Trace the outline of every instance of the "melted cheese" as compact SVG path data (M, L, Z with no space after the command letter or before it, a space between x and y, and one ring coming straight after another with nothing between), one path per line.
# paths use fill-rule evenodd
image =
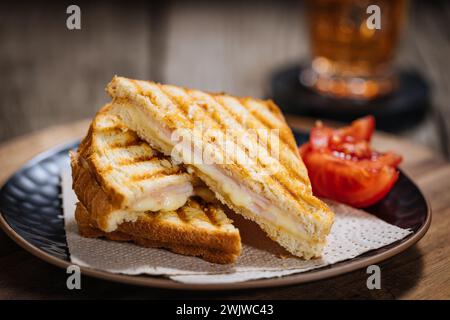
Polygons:
M190 188L187 188L185 192L181 193L168 193L164 194L164 190L161 190L161 195L153 195L145 197L133 203L129 210L138 211L172 211L177 209L181 207L186 203L188 199L193 193L193 189L190 184Z
M108 218L106 230L105 228L103 231L108 232L112 232L116 230L120 224L121 224L125 222L136 222L139 217L140 216L146 214L143 212L137 212L122 210L118 210L111 212L111 213Z
M225 193L232 203L236 206L245 208L256 214L276 227L289 233L293 236L302 239L309 239L308 232L301 221L301 218L272 204L266 199L252 191L248 188L238 183L212 165L197 165L197 168L212 178L217 182L221 182L218 184L221 192Z

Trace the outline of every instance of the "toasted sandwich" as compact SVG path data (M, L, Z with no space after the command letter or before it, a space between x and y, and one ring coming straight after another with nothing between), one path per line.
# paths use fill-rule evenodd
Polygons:
M166 248L178 253L199 256L211 262L228 263L235 261L240 252L241 246L239 232L232 224L218 204L213 203L214 198L209 190L181 166L173 163L170 158L156 151L120 122L118 118L110 113L111 106L107 105L99 111L92 122L87 135L80 144L77 153L71 153L71 159L73 182L73 188L80 202L77 204L76 217L80 233L85 236L94 237L104 237L113 240L133 241L140 245Z
M193 195L192 176L179 166L173 164L169 157L163 155L153 149L133 132L122 125L116 116L109 114L109 106L105 106L96 116L92 122L87 135L80 144L78 151L73 162L78 165L73 166L74 189L80 200L87 205L88 210L95 218L99 227L106 232L114 231L120 223L138 218L134 212L159 211L169 211L178 209L186 203L189 197ZM93 193L89 182L94 182L90 176L95 176L95 182L99 183L105 193L101 194ZM105 210L108 206L118 210Z
M205 182L219 200L236 212L257 223L270 237L295 255L307 259L320 256L333 221L333 214L326 205L312 194L311 186L306 169L299 155L294 138L279 109L273 102L249 98L238 98L224 94L210 94L205 92L151 82L134 80L115 76L106 89L113 99L111 110L128 127L137 133L139 137L164 154L172 157L174 161L184 163L188 170ZM269 139L266 133L276 131L278 140ZM210 160L206 161L202 157L207 149ZM255 134L247 134L251 129ZM228 148L235 152L227 152ZM203 128L198 129L199 123ZM195 161L199 157L202 161Z
M82 236L92 238L105 238L109 240L133 242L140 246L156 248L164 248L180 254L200 257L209 262L224 264L235 262L240 253L241 245L239 232L225 214L220 205L213 205L205 202L199 198L193 197L182 207L174 211L163 211L148 213L140 216L136 221L121 223L114 232L104 232L96 226L96 221L81 202L77 203L75 215L79 232Z

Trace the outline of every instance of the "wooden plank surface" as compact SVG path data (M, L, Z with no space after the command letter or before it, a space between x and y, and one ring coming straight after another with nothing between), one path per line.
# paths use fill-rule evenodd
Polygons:
M267 93L267 80L274 68L282 64L298 60L307 54L307 47L304 39L304 12L296 2L244 1L231 4L224 2L215 2L207 5L203 2L194 3L188 2L173 4L168 11L168 46L165 66L164 81L190 87L196 87L215 92L225 91L232 94L262 97Z
M141 1L130 6L123 2L113 2L109 4L84 1L81 5L82 29L71 31L66 28L66 12L67 4L63 2L28 3L6 2L0 4L0 83L0 141L31 131L62 123L91 116L109 99L103 90L114 74L124 74L135 77L151 78L149 66L152 39L149 27L149 7Z
M427 120L416 128L412 128L402 134L406 137L443 153L446 157L450 157L450 111L448 107L450 99L450 67L448 60L450 49L450 37L448 25L450 18L450 1L411 1L407 26L398 52L397 63L400 68L414 69L419 71L429 83L432 95L431 108Z
M67 275L65 271L52 266L36 258L22 249L0 231L0 299L15 298L45 299L104 298L144 299L179 298L187 297L191 298L244 299L302 299L351 298L450 299L450 236L448 232L450 225L450 199L447 194L450 189L450 164L428 149L387 134L377 133L375 137L375 144L382 149L394 149L406 156L403 168L417 183L427 196L433 209L433 221L429 231L419 243L401 254L381 264L382 276L382 290L368 290L365 285L368 276L363 269L328 280L288 287L234 292L191 293L136 287L103 281L86 277L82 277L82 291L69 291L65 285ZM0 184L13 172L34 155L55 145L83 135L87 131L88 120L53 128L18 138L0 146L0 165L3 169L0 178ZM289 117L288 121L292 127L306 129L312 124L311 120Z

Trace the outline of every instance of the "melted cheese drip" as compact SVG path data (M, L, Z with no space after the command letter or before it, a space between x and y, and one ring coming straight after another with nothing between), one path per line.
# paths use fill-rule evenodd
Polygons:
M177 209L183 206L187 201L189 197L193 195L193 186L189 183L182 187L178 187L179 192L168 192L164 190L161 190L156 194L147 195L136 201L131 205L130 210L135 211L172 211Z

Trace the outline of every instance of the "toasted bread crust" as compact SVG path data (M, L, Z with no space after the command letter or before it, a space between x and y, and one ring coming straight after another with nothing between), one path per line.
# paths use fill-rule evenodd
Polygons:
M151 239L141 235L143 229L154 229L151 225L141 220L134 223L128 223L120 227L118 231L107 233L93 226L90 215L86 208L78 202L75 215L80 235L90 238L105 238L114 241L130 241L145 247L160 248L164 248L176 253L191 256L197 256L209 262L223 264L227 264L235 262L240 252L240 239L236 239L230 243L230 248L222 249L206 247L202 244L198 245L191 245L180 242L175 242L166 234L161 233L166 231L163 227L158 230L151 230L159 234L153 234ZM236 240L239 242L239 246L236 246ZM158 237L164 235L164 237ZM186 243L190 243L188 240Z
M221 229L221 221L214 221L214 217L219 213L220 208L211 204L207 204L191 199L185 206L177 210L177 214L184 214L185 209L196 209L207 213L213 220L208 221L215 227L213 230L205 230L192 225L188 222L181 224L169 224L159 219L159 213L151 213L140 215L136 222L124 222L119 225L117 229L119 231L132 234L142 238L147 238L150 240L170 242L176 242L188 244L200 244L208 248L226 251L230 251L238 255L241 248L239 232L235 229L231 232L226 232ZM90 225L102 232L108 232L108 221L117 209L108 202L108 196L96 181L90 172L78 164L75 157L72 155L73 187L79 200L90 214Z
M194 172L214 191L217 199L232 210L247 219L256 222L267 234L272 240L278 243L283 247L296 256L307 260L320 257L322 250L326 243L326 237L322 235L316 235L306 239L300 239L296 237L292 237L269 222L260 218L256 217L254 213L245 207L236 205L224 194L217 192L218 187L216 182L193 168ZM330 230L324 230L325 235L328 234ZM329 223L329 228L331 228L331 223Z
M104 190L96 180L92 172L80 163L81 159L77 154L71 153L72 180L73 179L72 187L79 200L86 206L91 215L92 220L94 220L97 227L103 230L108 230L108 223L111 213L117 209L117 207L113 205L108 193Z
M78 160L80 167L83 167L81 161L84 161L84 165L85 169L90 170L89 168L93 168L92 172L99 185L108 190L105 190L107 195L108 193L109 202L116 207L119 208L122 204L124 200L124 196L120 193L114 188L108 188L106 183L102 175L98 173L96 169L96 165L91 156L95 153L93 145L93 141L94 123L91 123L87 134L80 144L78 148Z

